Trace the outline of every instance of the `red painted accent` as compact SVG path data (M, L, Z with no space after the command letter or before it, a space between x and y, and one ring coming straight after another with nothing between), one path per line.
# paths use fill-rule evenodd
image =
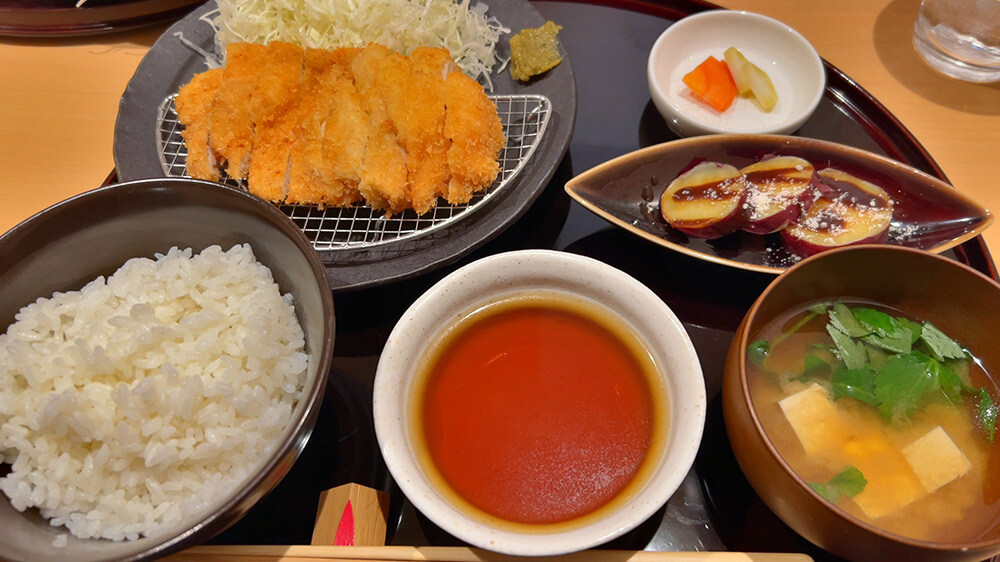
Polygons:
M334 545L339 546L354 546L355 542L355 528L353 510L351 502L348 500L337 528Z

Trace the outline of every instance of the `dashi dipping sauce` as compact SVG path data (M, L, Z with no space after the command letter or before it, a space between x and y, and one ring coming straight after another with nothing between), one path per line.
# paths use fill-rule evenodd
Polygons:
M465 511L502 526L570 526L581 525L627 501L642 485L665 444L668 421L666 388L646 347L618 316L598 304L554 291L530 291L485 304L450 327L432 344L419 369L411 404L418 454L438 488Z
M888 532L920 540L949 542L982 540L1000 515L1000 451L996 435L998 387L972 352L931 323L880 303L849 300L819 303L789 311L761 329L747 351L751 366L748 376L750 395L762 426L782 458L818 494L848 514Z

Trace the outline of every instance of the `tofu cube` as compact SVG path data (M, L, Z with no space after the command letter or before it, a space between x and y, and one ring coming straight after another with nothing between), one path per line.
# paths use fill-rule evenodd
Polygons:
M847 437L840 414L826 391L821 385L815 383L806 389L783 399L778 403L808 455L813 456L822 455L833 447L839 448Z
M971 463L940 425L904 448L903 453L914 472L928 493L932 492L967 473L972 467Z

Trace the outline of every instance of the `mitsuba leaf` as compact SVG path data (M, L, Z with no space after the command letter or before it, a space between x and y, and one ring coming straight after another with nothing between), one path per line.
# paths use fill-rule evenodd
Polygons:
M837 349L838 355L845 364L849 370L864 366L867 360L867 355L863 344L855 341L846 333L831 323L826 326L827 331L830 335Z
M832 367L835 364L839 362L837 355L832 351L829 346L823 343L810 343L806 345L807 356L808 354L814 355Z
M922 326L920 323L912 321L904 317L898 317L896 319L900 326L910 331L911 335L911 346L917 342L920 339L922 331Z
M804 369L802 375L798 378L801 380L808 380L817 377L823 377L832 371L832 367L828 362L816 355L812 354L808 354L805 359Z
M823 497L832 503L836 504L839 500L841 496L853 497L862 492L867 485L867 481L860 470L853 466L849 466L825 483L809 483L809 486Z
M929 322L925 322L922 327L921 334L921 339L926 343L934 358L939 361L943 361L947 359L962 359L966 357L964 351L960 345Z
M939 388L938 371L931 363L932 359L916 351L906 355L897 355L890 357L875 378L875 394L879 403L878 412L882 418L895 420L910 417L919 407L926 394Z
M962 392L972 392L975 390L967 385L964 380L947 365L932 359L937 370L937 376L942 392L952 404L957 405L962 401Z
M843 397L850 397L874 406L878 405L879 401L875 393L875 382L876 372L867 366L855 369L839 368L834 371L831 377L831 384L835 401Z
M910 352L912 347L912 333L906 328L899 326L895 331L884 335L880 335L874 332L862 338L867 343L894 353L899 353L904 354Z
M874 346L869 345L865 348L868 359L868 363L871 368L876 371L880 370L885 363L889 356L886 352Z
M758 366L763 366L764 361L770 352L770 346L767 340L759 340L752 343L748 346L748 357L752 363Z
M984 388L979 388L979 398L977 406L977 411L981 427L986 432L988 441L993 444L996 428L996 423L998 415L998 409L989 392Z
M850 308L843 304L838 302L833 305L829 312L830 323L846 334L855 338L859 338L869 334L871 330L862 325L855 317Z
M888 314L874 309L863 307L856 307L851 310L854 316L860 324L879 336L888 336L894 334L900 327L896 319Z
M970 359L958 359L956 360L949 360L942 364L946 366L960 378L963 384L963 389L967 392L972 392L975 390L972 386L970 375Z

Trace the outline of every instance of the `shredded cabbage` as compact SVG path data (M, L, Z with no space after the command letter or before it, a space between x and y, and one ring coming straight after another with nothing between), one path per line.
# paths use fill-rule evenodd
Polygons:
M216 29L216 47L222 57L229 42L265 43L275 40L286 41L305 47L329 49L378 43L407 55L420 46L445 47L465 73L478 80L482 79L492 90L489 75L496 61L495 46L502 34L511 32L492 16L487 16L488 6L480 2L470 7L470 0L305 0L218 0L218 9L202 18Z

